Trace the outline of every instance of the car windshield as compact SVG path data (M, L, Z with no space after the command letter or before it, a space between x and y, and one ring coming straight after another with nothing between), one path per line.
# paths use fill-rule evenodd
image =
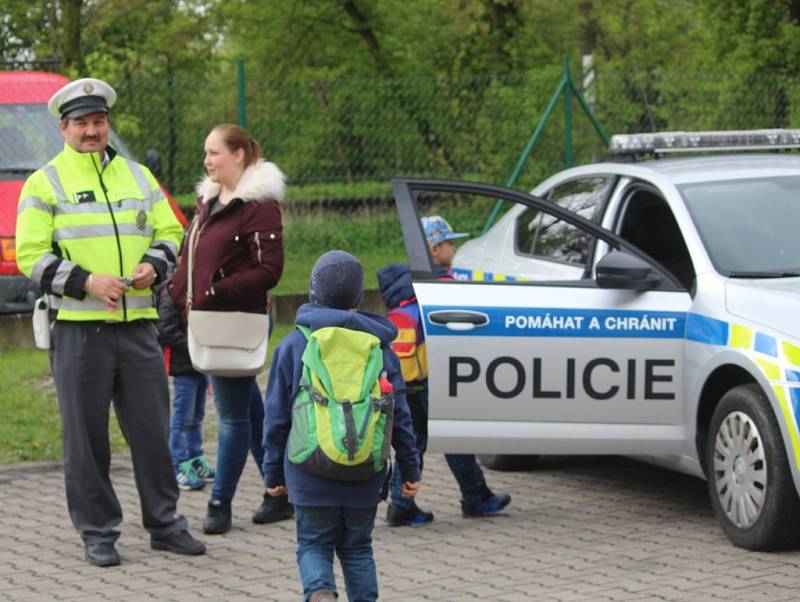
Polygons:
M789 276L800 274L800 238L797 234L797 225L800 221L800 175L779 177L703 182L687 184L679 188L712 261L718 271L726 276L763 278Z
M63 149L64 140L58 129L58 120L49 113L45 103L33 103L29 104L0 104L0 174L7 174L3 179L8 179L8 174L22 174L29 173L41 167ZM113 130L110 134L110 145L125 156L132 157L130 151Z

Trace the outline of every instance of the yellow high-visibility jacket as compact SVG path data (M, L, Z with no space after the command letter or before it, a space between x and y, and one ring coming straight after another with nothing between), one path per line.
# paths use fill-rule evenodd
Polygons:
M104 165L100 153L80 153L65 143L63 151L29 177L21 191L16 226L17 263L21 271L33 279L45 293L56 295L57 320L82 321L92 320L125 321L158 318L151 289L136 290L131 287L113 312L100 300L87 295L82 288L89 274L94 273L130 277L139 263L148 262L156 269L157 284L166 279L174 267L183 229L155 179L147 168L107 148L108 162Z

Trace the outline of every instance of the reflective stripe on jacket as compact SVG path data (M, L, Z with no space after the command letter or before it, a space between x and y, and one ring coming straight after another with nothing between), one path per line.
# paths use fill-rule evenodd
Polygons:
M18 209L16 232L17 263L21 271L33 279L44 292L62 296L57 319L79 321L91 320L124 321L157 317L151 289L136 290L132 287L111 313L100 300L86 295L83 288L87 276L92 273L130 277L138 264L144 261L152 264L156 271L158 284L166 279L174 267L183 230L152 174L143 166L107 148L110 160L104 167L99 153L80 153L65 143L64 150L45 166L30 176L22 189Z

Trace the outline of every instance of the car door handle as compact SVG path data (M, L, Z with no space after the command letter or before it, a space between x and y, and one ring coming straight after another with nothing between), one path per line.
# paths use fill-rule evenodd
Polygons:
M489 318L487 314L481 312L466 310L440 310L428 313L428 320L434 324L444 326L448 329L462 331L471 330L479 326L484 326L489 324Z

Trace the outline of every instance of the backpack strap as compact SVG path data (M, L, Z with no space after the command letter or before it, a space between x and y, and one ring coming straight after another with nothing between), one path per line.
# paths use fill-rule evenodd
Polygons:
M323 395L302 375L299 384L300 387L307 392L312 401L320 404L324 406L328 404L329 400ZM311 335L311 330L308 326L300 324L296 324L296 327L304 336L308 341Z
M328 404L329 400L325 397L314 387L306 380L305 376L302 376L300 382L300 387L306 391L311 399L315 402L320 404L324 406Z
M344 400L339 402L342 408L345 421L345 439L344 443L347 450L348 460L352 461L354 459L357 445L355 421L354 420L352 402Z

